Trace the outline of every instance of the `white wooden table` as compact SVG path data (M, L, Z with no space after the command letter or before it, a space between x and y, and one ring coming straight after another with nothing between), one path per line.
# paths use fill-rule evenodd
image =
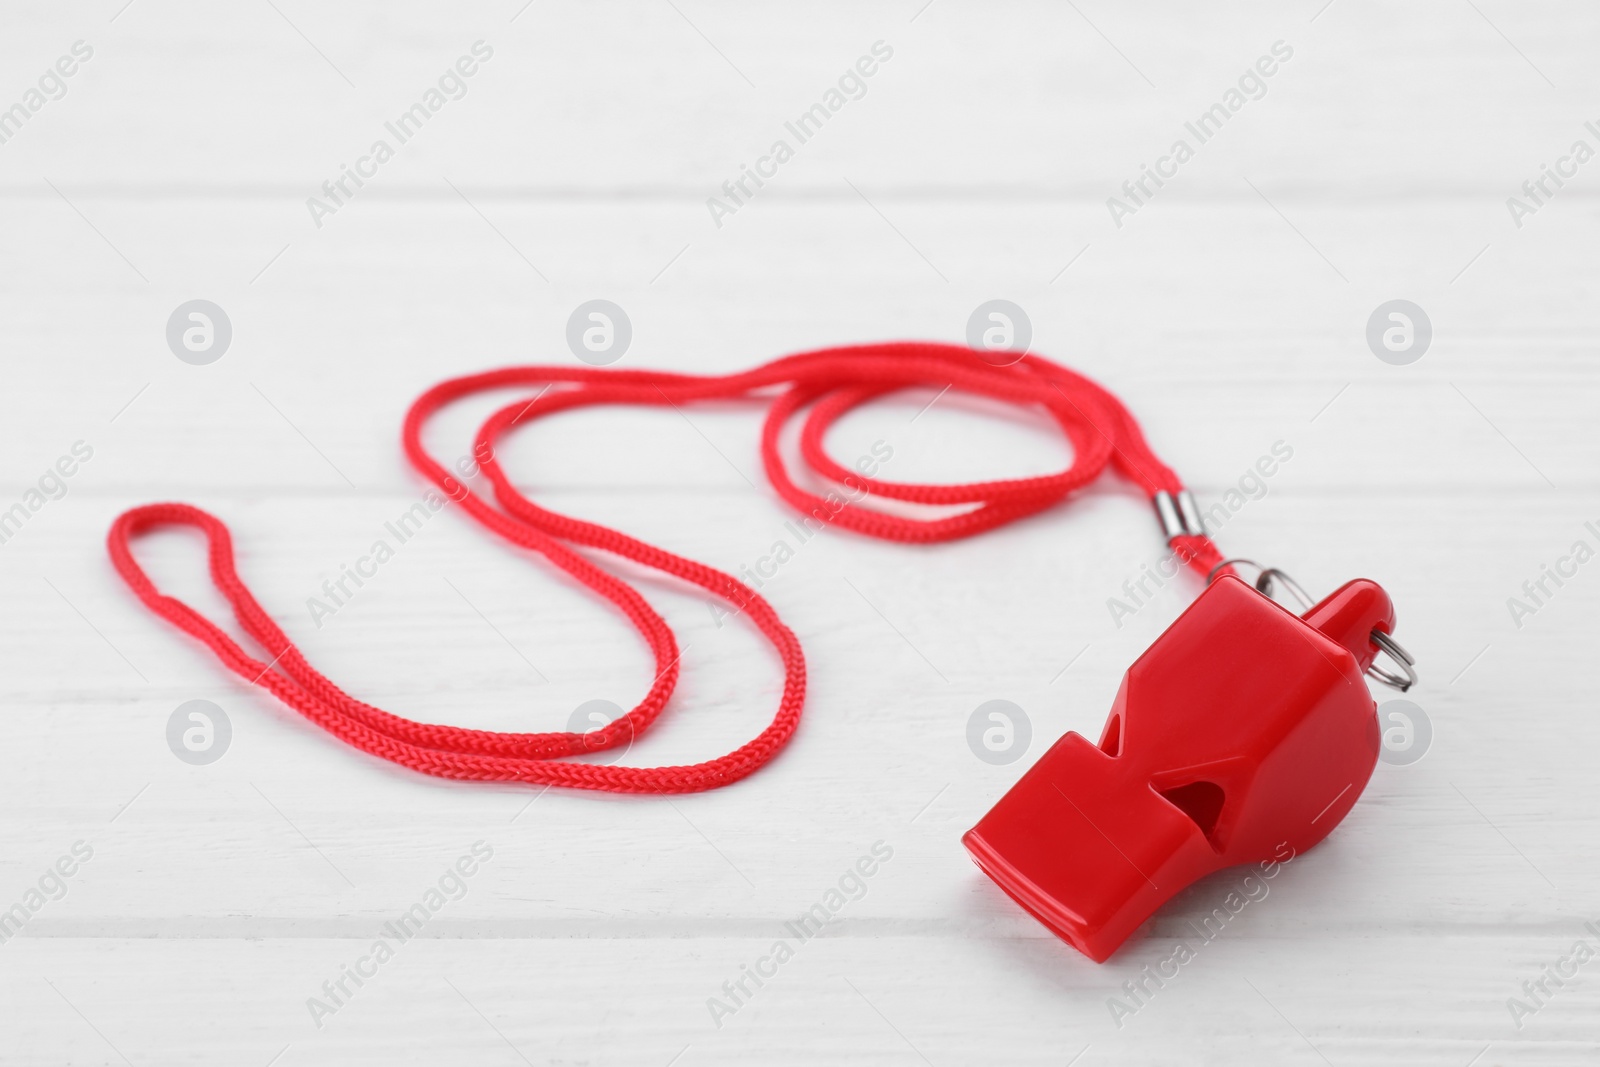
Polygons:
M1593 6L1502 2L1183 5L899 3L757 7L704 0L367 5L97 0L8 6L0 39L0 106L25 106L0 150L3 512L80 440L93 455L0 546L0 690L7 770L0 783L0 905L39 903L0 951L0 1063L962 1064L1592 1064L1600 1058L1598 962L1512 1012L1600 918L1595 709L1600 563L1586 563L1520 621L1507 605L1600 520L1595 239L1600 162L1587 162L1515 225L1506 202L1600 120ZM1123 670L1199 590L1187 576L1118 628L1105 603L1163 549L1147 506L1109 476L1067 506L981 538L919 550L830 531L809 542L764 590L807 649L811 685L802 727L780 759L732 789L668 800L455 785L405 772L333 742L143 611L112 572L102 542L113 516L137 502L184 499L232 524L245 579L316 664L359 697L414 718L499 729L560 729L584 701L636 702L653 668L621 620L550 570L442 514L320 629L305 604L423 492L398 449L398 421L410 398L441 377L513 362L569 362L567 316L592 297L626 308L634 338L619 367L715 371L826 343L909 337L961 340L974 307L998 297L1027 310L1035 347L1117 390L1207 505L1281 440L1294 456L1218 535L1223 551L1282 565L1317 592L1364 574L1393 592L1434 738L1420 762L1382 765L1352 815L1131 1016L1110 1004L1239 884L1237 870L1193 886L1104 965L1091 964L1013 906L969 863L958 838L1061 732L1097 733ZM765 553L791 516L759 476L755 409L710 405L689 412L604 410L553 419L514 438L503 459L533 497L731 571ZM697 762L737 747L771 717L780 674L764 643L680 587L645 583L687 648L680 693L629 763ZM949 480L1051 470L1066 452L1042 424L964 400L927 391L853 414L830 440L837 456L892 442L889 478ZM881 40L893 56L719 228L706 204ZM728 1018L707 1008L875 843L892 850L865 890ZM333 1014L315 1021L307 1005L479 840L494 856ZM1106 206L1280 40L1293 57L1118 228ZM494 54L319 227L307 206L480 39ZM967 748L967 717L992 698L1021 705L1034 734L1023 760L993 767ZM1372 310L1397 297L1426 309L1434 339L1417 363L1380 362L1364 336ZM233 340L214 364L180 362L163 333L174 308L199 297L225 309ZM168 749L167 720L190 699L223 707L233 732L223 759L192 767ZM159 582L219 617L195 541L170 534L140 546ZM465 452L482 404L449 413L430 440L443 455ZM68 78L38 80L81 39L93 52Z

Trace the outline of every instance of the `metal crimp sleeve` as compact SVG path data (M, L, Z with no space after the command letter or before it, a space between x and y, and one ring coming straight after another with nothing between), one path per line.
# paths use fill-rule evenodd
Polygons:
M1188 490L1182 490L1175 496L1163 489L1154 495L1153 504L1165 538L1169 543L1175 538L1181 536L1205 536L1204 524L1193 496Z

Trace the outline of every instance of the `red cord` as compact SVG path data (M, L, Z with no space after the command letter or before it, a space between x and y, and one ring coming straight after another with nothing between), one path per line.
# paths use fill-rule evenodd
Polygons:
M680 405L711 398L771 399L760 447L764 467L779 495L796 509L857 532L892 540L925 543L965 537L1042 511L1098 477L1108 463L1150 495L1183 488L1175 474L1152 454L1134 418L1111 393L1065 367L1034 355L1000 368L966 347L910 342L832 348L791 356L739 373L723 376L539 366L514 367L447 380L418 397L404 421L403 444L410 463L476 520L506 540L540 554L621 609L648 643L658 671L647 696L628 714L592 733L512 734L414 722L353 699L312 667L251 594L235 571L230 534L218 518L186 504L164 503L132 508L117 518L107 538L113 565L148 608L209 646L225 666L353 746L418 771L452 779L523 782L632 793L682 793L716 788L746 776L770 760L795 732L805 698L805 667L801 645L764 598L730 575L604 527L546 510L516 491L493 456L501 434L544 415L590 404ZM571 547L602 549L693 583L729 602L765 635L782 658L785 680L777 713L765 730L734 753L697 765L650 768L604 765L565 758L628 744L661 714L678 680L679 654L672 629L635 589ZM1054 475L956 485L888 483L844 469L823 452L824 434L840 415L884 393L916 385L951 388L1045 410L1056 420L1075 451L1071 465ZM160 594L131 553L130 540L148 529L189 525L207 535L211 578L233 607L239 625L274 658L263 663L182 601ZM474 451L501 508L472 492L424 451L420 434L432 413L464 396L516 385L540 390L493 413L477 434ZM803 458L815 473L864 495L931 505L976 505L951 517L908 519L852 503L840 508L794 484L778 451L783 425L809 404L799 443ZM1182 560L1204 575L1223 560L1207 537L1180 537L1173 542Z

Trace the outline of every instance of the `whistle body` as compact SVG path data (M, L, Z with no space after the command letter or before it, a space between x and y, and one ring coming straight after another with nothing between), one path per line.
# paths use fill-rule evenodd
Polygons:
M1298 855L1322 840L1353 806L1373 772L1381 733L1364 674L1378 651L1369 635L1394 627L1393 606L1382 588L1367 579L1350 582L1298 617L1231 574L1215 580L1126 672L1098 746L1073 731L1062 737L962 839L978 864L1003 890L1065 941L1100 963L1165 902L1199 878L1227 866L1281 858L1284 842Z

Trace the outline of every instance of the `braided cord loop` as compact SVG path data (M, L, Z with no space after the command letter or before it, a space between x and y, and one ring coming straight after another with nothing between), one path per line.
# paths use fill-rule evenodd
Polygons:
M486 530L545 559L613 605L636 628L655 660L656 677L639 704L617 720L592 732L507 733L417 722L360 702L316 670L253 596L236 572L231 535L220 519L184 503L157 503L133 508L116 518L107 538L113 566L147 608L209 647L226 668L274 696L349 745L422 773L458 780L507 781L624 793L686 793L716 788L747 776L773 758L797 729L805 697L806 673L802 645L764 597L731 575L603 526L542 508L514 487L495 456L499 438L543 416L588 405L682 406L700 401L741 399L769 404L759 446L764 470L780 497L795 509L854 532L888 540L923 544L968 537L1048 509L1111 467L1150 496L1183 489L1176 475L1152 453L1135 419L1113 394L1064 366L1032 354L1000 367L968 348L927 342L898 342L830 348L786 357L737 373L719 376L547 366L515 366L446 380L423 393L407 412L402 435L403 450L416 470ZM671 627L637 590L578 549L622 557L703 589L728 603L769 641L781 659L784 681L776 712L764 730L735 751L699 764L646 768L589 762L572 758L628 745L659 719L679 679L679 649ZM1071 464L1055 474L950 485L899 483L866 476L839 465L823 448L828 427L847 412L894 391L919 386L952 389L1046 412L1074 449ZM263 662L184 602L160 593L133 555L131 542L151 529L190 526L206 536L210 576L244 631L271 659ZM492 489L492 500L473 491L425 451L422 432L435 412L463 398L508 387L534 391L492 413L475 435L474 454ZM851 489L855 499L842 507L796 484L778 447L785 426L802 413L798 453L813 475ZM1208 537L1175 538L1181 559L1204 576L1223 559ZM870 497L935 506L972 505L952 515L920 519L865 506Z

